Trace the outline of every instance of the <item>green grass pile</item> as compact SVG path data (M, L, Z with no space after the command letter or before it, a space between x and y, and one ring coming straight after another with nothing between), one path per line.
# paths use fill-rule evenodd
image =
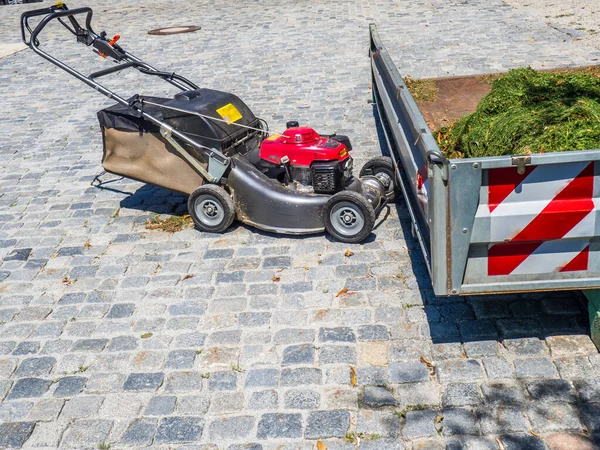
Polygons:
M512 70L493 81L491 92L480 101L475 112L460 119L450 126L441 129L435 133L440 149L450 158L464 158L595 149L600 148L600 79L594 71L584 71L576 73L538 72L530 68Z

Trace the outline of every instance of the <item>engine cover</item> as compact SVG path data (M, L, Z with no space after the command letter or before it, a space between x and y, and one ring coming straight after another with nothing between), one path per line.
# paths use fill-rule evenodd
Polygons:
M282 135L273 135L263 141L261 145L259 155L261 159L277 165L281 164L281 158L288 156L291 167L298 166L309 168L314 161L344 161L350 157L347 149L345 145L333 139L320 136L314 129L307 127L296 127L285 130Z

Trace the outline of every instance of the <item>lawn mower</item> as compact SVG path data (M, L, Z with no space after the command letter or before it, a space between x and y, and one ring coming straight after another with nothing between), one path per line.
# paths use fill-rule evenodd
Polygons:
M337 240L350 243L361 242L371 233L377 216L398 192L392 160L382 156L367 161L358 178L352 175L353 161L349 153L352 147L349 138L339 135L321 135L311 128L300 126L297 121L288 121L286 130L278 134L269 132L267 123L255 116L245 103L233 94L199 87L181 75L156 69L125 50L117 43L119 36L108 38L105 32L95 33L91 27L92 9L88 7L70 9L60 2L52 7L25 12L21 17L22 40L36 53L111 99L117 101L115 105L98 112L103 138L103 167L107 172L188 194L188 210L197 228L207 232L224 232L235 219L265 231L290 234L306 234L326 231ZM77 41L90 47L100 56L117 63L87 76L40 49L38 35L51 20L57 20L76 37ZM99 84L95 79L132 68L145 75L159 77L180 90L172 99L139 95L125 99ZM33 30L29 23L30 18L42 16ZM81 26L76 17L85 15L85 26Z

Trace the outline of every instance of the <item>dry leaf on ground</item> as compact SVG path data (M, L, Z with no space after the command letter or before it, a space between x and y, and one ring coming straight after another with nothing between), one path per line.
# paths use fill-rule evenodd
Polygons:
M336 294L336 297L338 297L342 295L347 293L348 291L347 287L342 289Z
M354 366L350 366L351 374L351 383L352 387L355 387L357 383L357 375Z

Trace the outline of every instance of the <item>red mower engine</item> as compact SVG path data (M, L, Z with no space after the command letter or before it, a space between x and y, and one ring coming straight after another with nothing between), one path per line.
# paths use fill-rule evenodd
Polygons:
M343 190L347 182L352 176L352 159L345 144L329 137L321 136L313 129L308 127L290 127L281 135L273 135L263 141L260 148L259 156L272 170L283 169L281 181L285 183L296 182L312 187L315 193L332 194Z

